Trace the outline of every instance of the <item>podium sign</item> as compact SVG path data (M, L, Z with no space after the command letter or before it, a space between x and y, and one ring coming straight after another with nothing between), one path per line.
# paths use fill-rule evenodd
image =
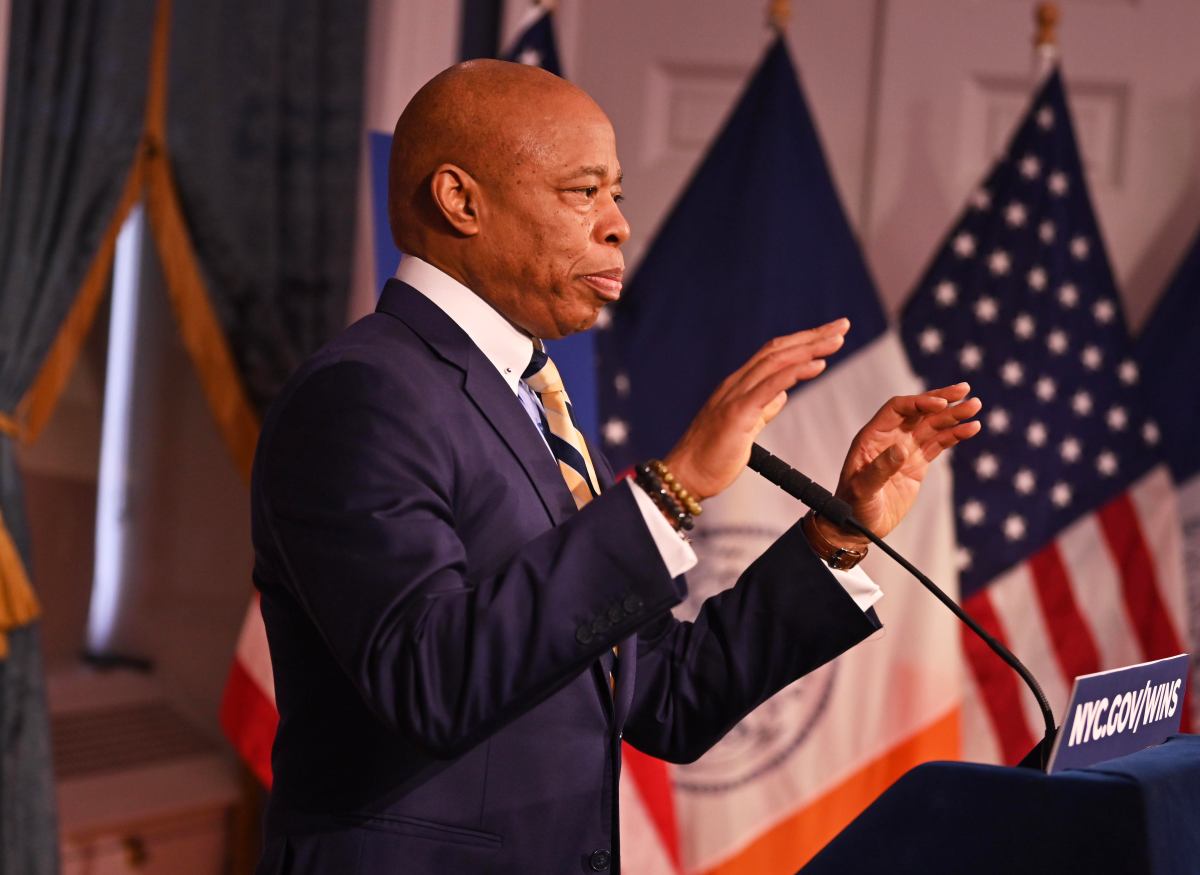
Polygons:
M1050 774L1123 756L1160 743L1179 730L1189 658L1186 653L1141 664L1076 677L1063 722L1057 734L1047 769Z

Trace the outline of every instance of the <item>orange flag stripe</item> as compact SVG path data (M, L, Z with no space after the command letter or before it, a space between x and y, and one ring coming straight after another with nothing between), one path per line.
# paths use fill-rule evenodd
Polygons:
M774 827L735 856L705 871L705 875L771 875L775 873L793 873L810 860L860 813L910 768L931 760L959 758L960 710L956 708L925 728L887 751Z

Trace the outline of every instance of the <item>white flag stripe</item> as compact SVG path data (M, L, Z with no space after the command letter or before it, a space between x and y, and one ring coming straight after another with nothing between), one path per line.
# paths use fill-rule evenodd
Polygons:
M1000 576L988 589L991 601L1002 626L1003 637L1010 649L1030 670L1038 680L1058 719L1069 695L1070 681L1063 676L1040 605L1033 580L1025 563ZM1020 702L1031 736L1035 739L1041 738L1046 730L1035 698L1018 677Z
M1138 637L1129 617L1122 588L1120 572L1114 565L1098 521L1093 514L1088 514L1067 528L1058 539L1058 546L1068 573L1068 580L1077 606L1092 633L1101 667L1107 668L1133 664L1143 660Z
M272 671L267 638L258 600L254 598L250 603L239 636L236 649L236 659L246 673L274 706L275 700Z
M992 763L999 763L1003 758L1001 750L978 684L972 672L966 671L963 683L963 702L961 719L962 759L969 762Z
M1169 471L1165 465L1159 465L1140 479L1131 490L1131 496L1149 550L1155 565L1158 588L1178 640L1186 647L1191 640L1187 621L1188 613L1187 585L1183 565L1183 535L1179 523L1180 515L1178 495Z

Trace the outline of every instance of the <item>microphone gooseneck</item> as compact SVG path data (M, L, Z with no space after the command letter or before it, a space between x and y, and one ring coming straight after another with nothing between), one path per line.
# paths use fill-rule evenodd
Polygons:
M1020 675L1035 697L1045 724L1045 735L1040 754L1043 768L1049 754L1056 731L1052 710L1040 685L1027 667L1005 646L984 629L946 593L903 556L855 518L849 505L809 478L755 443L751 446L750 468L836 525L859 532L877 546L912 575L980 638L1006 663Z

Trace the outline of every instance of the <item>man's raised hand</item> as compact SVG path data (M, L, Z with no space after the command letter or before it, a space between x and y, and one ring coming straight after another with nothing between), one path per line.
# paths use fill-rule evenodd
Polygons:
M750 446L766 424L780 412L787 400L787 390L800 381L811 379L826 369L825 358L840 349L850 325L849 320L841 318L818 327L775 338L767 343L744 365L724 380L691 423L684 435L663 461L676 477L693 495L702 500L723 491L741 473L749 458Z

